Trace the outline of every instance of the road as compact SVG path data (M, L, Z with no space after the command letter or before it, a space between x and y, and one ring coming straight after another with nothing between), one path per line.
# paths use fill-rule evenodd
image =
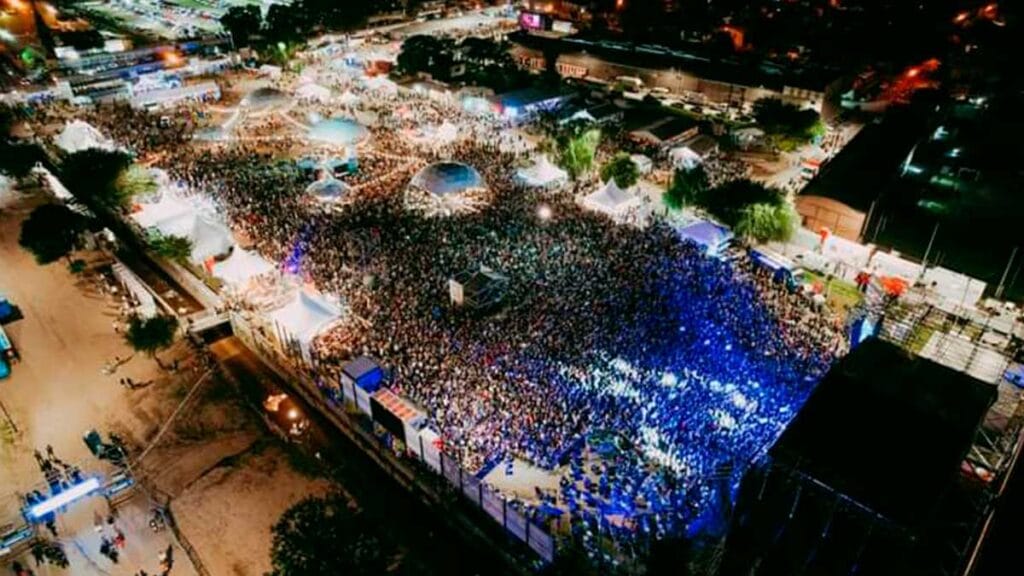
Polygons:
M127 422L131 427L146 428L150 423L149 400L156 402L167 381L152 359L134 355L111 325L117 317L118 297L100 292L94 284L70 273L63 261L40 267L17 243L20 222L39 199L8 195L0 214L0 288L21 310L24 317L4 327L23 359L13 366L10 378L0 382L0 397L18 431L0 438L0 500L7 503L0 511L8 515L0 524L17 519L18 497L32 489L48 490L33 452L51 446L59 460L80 467L84 474L110 478L114 467L93 457L82 440L84 431L94 428L106 432L117 422ZM58 541L66 548L73 574L136 574L140 568L156 574L159 554L174 542L170 532L154 533L148 526L151 508L145 496L139 495L120 508L115 524L101 529L112 537L115 527L126 534L126 546L117 565L99 555L99 532L95 531L94 518L108 516L108 503L100 497L85 498L65 508L57 521ZM139 382L153 380L158 383L132 397L117 381L127 375ZM181 550L177 549L174 575L193 575ZM104 372L104 366L117 357L123 361L112 375ZM14 558L0 558L0 567L7 566ZM19 559L28 566L35 563L23 556ZM44 566L36 574L49 574Z

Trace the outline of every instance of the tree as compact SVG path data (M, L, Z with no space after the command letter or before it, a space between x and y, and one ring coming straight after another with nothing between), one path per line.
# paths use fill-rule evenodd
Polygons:
M699 205L703 203L705 194L708 188L708 178L703 166L699 164L691 169L680 169L675 171L671 184L663 195L664 202L670 209L678 210L688 205Z
M136 316L131 319L128 329L125 334L125 339L134 350L144 353L151 357L155 357L157 352L170 346L173 342L178 323L177 319L172 316L156 316L145 319Z
M75 247L81 234L86 230L88 222L85 217L60 204L45 204L34 209L22 224L19 240L19 244L34 255L38 264L47 264L68 255Z
M778 98L763 98L754 103L754 115L758 123L770 137L778 148L785 150L791 150L823 133L824 127L817 112L809 109L801 109L794 105L785 103Z
M151 194L157 190L158 186L152 174L144 167L137 164L133 164L122 170L115 180L114 185L117 189L121 197L130 199L139 195Z
M741 236L755 240L761 243L772 241L788 241L795 232L799 218L790 202L784 201L778 204L761 203L749 205L742 210L739 220L734 227L734 231Z
M556 163L568 172L569 176L575 181L593 166L597 148L601 139L601 133L599 129L590 127L584 123L571 123L555 138Z
M149 238L149 246L156 254L166 259L183 264L187 262L191 256L193 246L191 240L185 237L173 235L157 235Z
M773 206L780 205L785 201L784 194L780 191L749 180L740 179L729 181L707 192L698 204L726 225L733 227L738 223L743 215L744 208L756 204L767 204Z
M131 199L130 195L126 196L125 191L118 188L115 183L120 175L132 162L129 155L121 151L110 151L93 148L70 154L66 157L61 166L61 179L77 199L89 205L107 209L118 210L127 207Z
M242 47L250 45L252 38L260 32L262 21L259 6L252 4L244 6L232 6L220 19L221 24L232 36L233 41L236 47Z
M352 510L342 496L334 495L324 498L308 498L301 501L284 513L272 529L272 570L269 576L306 576L316 574L327 574L343 576L378 576L387 572L388 560L377 537L368 530L367 521L360 513Z
M426 73L439 80L448 80L455 60L455 41L449 38L421 35L415 35L410 37L403 42L402 49L396 60L398 69L402 73L407 74Z
M622 152L617 154L601 168L600 175L602 181L606 182L613 179L620 188L626 189L636 184L639 179L639 170L636 164L627 153Z
M36 144L27 144L0 142L0 172L16 179L24 178L30 174L32 169L43 157L43 150Z

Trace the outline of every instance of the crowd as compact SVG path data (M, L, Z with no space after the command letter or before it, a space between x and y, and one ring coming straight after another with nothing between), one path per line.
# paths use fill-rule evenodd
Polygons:
M733 262L709 258L664 223L643 229L616 225L602 216L582 211L568 194L543 196L516 183L513 172L524 157L500 144L501 124L472 118L452 106L403 92L373 94L356 86L331 87L355 91L363 101L353 112L373 113L366 165L385 177L352 176L359 193L331 211L309 203L303 192L309 180L287 157L302 136L189 145L194 116L173 120L173 131L126 130L123 119L101 124L101 130L142 154L154 154L174 178L217 199L236 231L271 260L283 263L325 292L339 294L362 323L346 322L314 342L315 365L328 380L337 380L342 364L358 354L376 357L389 367L392 388L423 406L449 454L474 473L516 458L550 470L567 465L559 493L539 495L583 518L624 517L620 527L668 532L690 527L711 504L720 478L740 469L774 440L845 345L841 327L743 259ZM476 168L490 187L489 205L451 218L426 218L405 209L400 197L416 168L441 158L462 161ZM493 315L449 306L446 282L453 274L485 265L511 278L504 306ZM472 127L475 136L426 150L414 148L403 134L417 124L447 120ZM588 438L601 431L613 431L621 445L613 456L595 459ZM283 133L290 123L272 123L260 128ZM551 207L552 218L537 218L541 202Z

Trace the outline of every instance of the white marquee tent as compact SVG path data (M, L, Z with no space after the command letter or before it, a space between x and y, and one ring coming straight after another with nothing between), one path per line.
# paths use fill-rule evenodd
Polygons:
M116 145L91 125L81 120L74 120L67 123L61 132L55 139L56 145L66 152L72 153L95 148L107 150L116 150Z
M690 170L703 163L701 156L686 146L682 146L672 149L669 154L671 162L675 167Z
M545 187L560 184L568 180L568 175L566 171L550 162L547 156L541 154L534 165L520 169L517 173L517 177L523 182L531 186Z
M314 83L307 83L302 85L297 89L296 94L297 98L301 100L323 103L328 102L331 97L331 93L330 89L321 85Z
M214 263L212 273L216 277L230 285L241 285L253 278L273 271L275 266L258 254L236 247L227 259Z
M293 298L286 304L270 313L270 318L282 333L282 340L293 339L297 342L304 356L308 357L310 345L316 337L331 324L342 318L342 311L326 300L322 295L307 290L298 290Z
M339 101L342 105L349 106L354 106L360 102L360 98L354 94L350 91L346 91L339 96Z
M640 206L641 202L639 197L626 190L622 190L612 179L596 191L582 198L581 203L585 208L606 214L617 221L624 221Z

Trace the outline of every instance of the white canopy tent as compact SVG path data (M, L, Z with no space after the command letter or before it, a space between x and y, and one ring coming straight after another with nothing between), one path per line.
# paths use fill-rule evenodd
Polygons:
M227 284L235 286L244 284L253 278L273 271L275 266L258 254L236 247L227 259L213 263L212 274Z
M64 151L72 153L94 148L106 150L115 150L117 146L94 127L86 122L79 120L74 120L67 123L62 131L55 139L55 144Z
M651 158L642 154L634 154L630 156L630 158L636 166L638 171L641 175L649 174L653 169L653 162Z
M628 219L632 212L639 208L641 203L640 198L626 190L622 190L612 178L596 191L582 198L581 202L584 208L603 213L620 222Z
M547 155L540 155L534 165L520 169L517 173L517 177L523 182L531 186L544 187L551 186L563 183L568 180L568 175L566 171L550 162Z
M389 94L397 94L398 90L398 86L391 80L383 76L375 76L365 79L365 81L367 88Z
M138 210L130 216L143 228L159 227L162 222L172 221L190 213L194 210L188 203L174 194L163 192L155 202L145 202L137 204Z
M354 94L350 91L346 90L345 92L341 94L338 100L342 105L349 106L354 106L360 102L360 98Z
M332 95L330 89L321 85L314 83L307 83L300 86L296 91L296 95L299 100L309 101L314 102L325 103L329 101Z
M674 167L681 168L687 170L691 170L703 163L702 157L685 145L672 149L669 154L671 162Z
M192 242L192 250L191 257L193 262L201 263L208 259L227 254L234 245L233 237L229 228L220 222L203 216L197 215L194 220L189 237Z
M289 302L268 314L278 329L283 342L293 339L297 342L303 355L308 357L310 346L315 338L331 324L342 318L342 311L325 299L322 295L306 290L298 290Z

